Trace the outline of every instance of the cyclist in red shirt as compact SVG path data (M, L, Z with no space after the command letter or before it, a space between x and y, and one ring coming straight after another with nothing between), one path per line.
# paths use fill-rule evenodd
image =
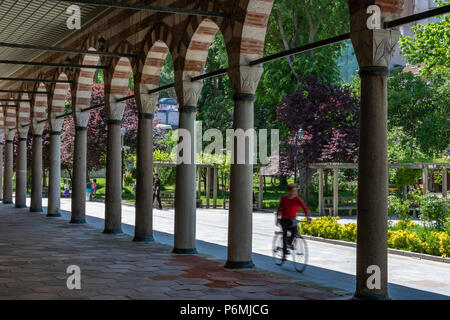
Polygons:
M277 211L277 225L281 225L283 232L284 256L289 253L288 248L292 250L292 244L294 239L297 234L297 226L296 219L300 206L303 210L309 221L309 211L307 207L304 203L302 199L298 195L298 186L295 184L289 184L287 188L287 195L282 195ZM287 233L289 230L292 234L288 240Z

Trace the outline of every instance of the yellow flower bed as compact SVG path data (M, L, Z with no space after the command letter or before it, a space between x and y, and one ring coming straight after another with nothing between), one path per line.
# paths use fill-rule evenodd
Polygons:
M424 241L416 232L405 229L402 230L388 230L388 247L403 250L408 250L414 252L425 253L433 255L439 255L443 257L450 257L450 237L448 233L444 232L432 232L427 235ZM327 216L317 218L308 223L303 223L299 224L299 233L330 239L335 239L356 242L357 226L353 223L342 225L338 222L339 217L334 217ZM412 222L399 222L401 227L412 227L417 226Z

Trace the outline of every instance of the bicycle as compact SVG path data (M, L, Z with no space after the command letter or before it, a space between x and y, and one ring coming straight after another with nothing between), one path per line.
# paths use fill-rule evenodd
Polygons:
M273 256L276 264L282 266L284 262L288 260L286 256L291 255L295 270L300 273L304 271L306 267L307 263L308 255L308 251L306 241L298 232L292 244L292 248L288 254L286 255L283 254L283 231L276 231L273 241ZM296 220L298 227L299 223L308 222L306 221L300 221ZM289 237L289 230L288 235Z

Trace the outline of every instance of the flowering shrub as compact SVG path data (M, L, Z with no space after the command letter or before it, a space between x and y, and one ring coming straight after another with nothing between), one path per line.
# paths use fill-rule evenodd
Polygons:
M407 220L401 220L397 222L396 227L402 229L408 229L413 228L418 226L417 224L411 221Z
M356 241L356 224L350 224L342 225L338 223L339 217L324 216L315 219L308 223L304 223L300 224L300 232L305 234L331 239L340 239L348 241Z
M446 232L419 232L408 230L408 228L414 228L418 225L410 221L401 220L397 224L394 230L388 230L388 247L397 249L442 256L443 257L450 257L450 235ZM303 223L299 224L299 233L330 239L337 239L347 241L356 242L357 228L356 224L351 223L342 225L338 222L339 217L334 217L327 216L317 218L308 223Z

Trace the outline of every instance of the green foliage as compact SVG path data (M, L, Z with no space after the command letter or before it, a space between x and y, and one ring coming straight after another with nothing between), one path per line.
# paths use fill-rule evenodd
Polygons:
M435 196L431 195L425 195L420 198L419 203L420 203L419 208L420 213L419 217L424 221L431 227L439 231L443 231L450 216L450 199L441 199Z
M444 15L440 21L434 23L430 22L426 24L420 24L412 28L415 34L412 38L408 36L401 38L399 43L400 45L402 54L406 57L408 62L415 65L422 65L423 71L426 73L436 68L442 68L447 69L447 75L450 68L450 53L448 49L450 46L450 15ZM448 5L448 1L435 1L440 6Z
M400 218L403 221L407 221L411 219L410 215L409 215L411 203L409 200L404 201L394 196L388 196L388 215Z
M216 128L220 130L224 133L226 128L230 128L232 124L232 112L234 104L233 99L233 90L228 75L220 77L216 77L204 80L202 92L198 105L199 112L198 119L203 122L203 131L212 128ZM228 58L224 38L219 30L210 47L206 67L206 72L211 72L228 67Z
M421 170L411 169L405 166L399 169L393 170L395 171L395 175L392 179L393 183L398 187L404 187L402 186L412 185L416 184L421 177Z
M323 1L315 0L304 1L288 0L277 0L274 4L269 20L265 44L264 55L268 55L341 34L349 31L347 1L341 0L334 1L330 0ZM302 82L302 78L308 75L313 75L325 81L339 83L339 69L336 62L341 53L342 44L322 48L305 53L274 61L264 65L264 72L257 90L257 98L255 102L255 127L271 129L277 125L275 111L284 96L294 93Z
M174 161L172 158L171 154L168 153L157 149L153 151L153 161L164 162L170 162Z
M126 187L127 186L132 186L134 184L134 180L133 176L131 172L126 172L123 176L123 181Z
M163 66L161 70L160 81L160 86L162 86L170 84L174 82L174 71L173 60L171 55L169 51L163 65ZM175 90L173 88L159 92L159 98L164 98L168 97L172 98L176 98Z
M450 96L445 94L450 92L450 83L444 74L437 71L430 73L434 78L417 76L410 72L404 73L396 71L389 80L388 87L388 123L390 131L389 137L390 147L390 159L394 153L394 158L412 158L425 157L429 158L441 156L450 142L450 125L447 115L450 102Z

